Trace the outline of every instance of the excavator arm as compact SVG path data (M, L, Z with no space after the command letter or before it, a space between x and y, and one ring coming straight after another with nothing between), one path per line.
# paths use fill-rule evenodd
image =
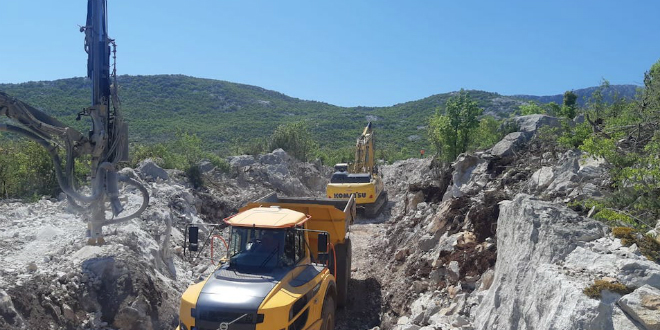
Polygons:
M372 124L370 121L356 141L355 161L352 165L351 173L368 173L372 174L375 168L374 165L374 141Z
M131 178L119 175L116 170L117 162L127 160L128 155L127 126L123 121L120 110L120 105L116 90L116 69L110 70L110 56L115 56L116 44L107 35L107 0L88 0L88 9L86 25L79 30L85 33L85 50L88 54L87 71L92 83L92 92L91 105L78 113L77 120L84 116L90 116L92 127L87 136L29 105L0 91L0 116L8 117L12 123L0 123L0 131L15 133L38 143L48 151L52 159L58 183L75 209L88 214L88 244L101 244L103 240L102 226L119 223L139 216L146 208L149 199L148 192L144 186ZM74 170L75 158L88 154L91 159L91 195L86 195L76 190L74 184ZM143 196L143 202L140 208L132 214L117 218L124 210L119 198L118 181L137 187ZM105 217L105 203L106 199L110 202L113 218L108 221ZM59 149L65 150L65 163L60 157Z

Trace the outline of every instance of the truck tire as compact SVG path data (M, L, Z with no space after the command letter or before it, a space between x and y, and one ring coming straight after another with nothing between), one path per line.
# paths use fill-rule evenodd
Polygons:
M336 277L337 285L337 304L340 308L346 306L348 302L348 288L351 276L351 269L352 247L350 238L346 238L344 243L336 245L337 265L337 273Z
M322 311L322 316L321 314L322 319L321 330L334 330L335 324L335 304L332 296L328 295L324 300Z

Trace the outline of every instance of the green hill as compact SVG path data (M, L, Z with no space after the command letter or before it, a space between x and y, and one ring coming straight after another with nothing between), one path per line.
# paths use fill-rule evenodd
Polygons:
M279 124L304 119L309 121L313 134L321 147L338 148L351 146L368 121L372 121L376 127L377 141L380 147L398 151L405 147L413 156L420 148L429 149L425 128L428 118L438 107L442 108L452 93L438 94L420 100L403 103L388 107L340 107L320 102L302 100L258 87L215 80L197 78L180 75L158 75L154 76L118 76L123 113L129 125L131 142L150 143L171 139L178 129L197 134L211 150L226 152L233 146L269 136ZM85 132L90 127L88 122L75 122L76 114L90 103L90 84L85 78L71 78L52 81L30 82L18 84L0 84L0 90L18 98ZM469 91L471 95L487 113L505 117L522 103L522 99L481 91Z

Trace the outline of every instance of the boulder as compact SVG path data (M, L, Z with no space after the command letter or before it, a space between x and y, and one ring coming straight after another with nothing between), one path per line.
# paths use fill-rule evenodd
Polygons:
M514 132L507 135L500 141L491 148L490 152L493 156L502 157L506 157L511 156L518 150L522 147L527 140L526 135L521 132Z
M13 304L11 297L4 290L0 289L0 316L2 316L0 319L0 326L9 326L22 327L24 324L23 320L19 313L16 310Z
M648 285L644 285L631 293L624 296L619 299L618 304L624 312L644 326L647 330L660 330L660 289Z
M216 168L215 165L208 160L203 160L199 162L198 167L202 174L203 173L207 173L212 171Z
M595 158L590 156L585 158L580 159L579 164L579 168L577 172L578 176L583 180L602 179L607 178L608 174L605 160L601 158Z
M231 167L239 168L251 165L255 163L255 160L253 156L249 155L241 155L239 156L232 156L227 158L228 161Z
M487 173L488 167L488 161L476 155L465 154L461 154L453 164L454 171L452 175L452 182L443 197L443 201L450 199L473 194L483 189L486 185L488 183L489 177Z
M532 114L534 115L519 116L512 118L511 121L515 123L518 128L518 131L524 133L527 139L529 139L537 133L538 129L544 126L555 127L559 127L561 124L558 118L540 114Z
M612 325L613 330L645 330L642 325L635 321L622 310L618 306L614 306L612 316Z
M561 123L556 117L546 116L548 115L533 114L535 115L519 116L508 120L513 123L518 127L518 131L507 135L492 148L490 152L493 156L502 157L512 156L514 153L522 148L526 142L536 135L539 129L544 126L555 127L559 127Z
M552 182L555 177L554 173L553 168L548 166L544 166L535 172L532 176L528 182L528 185L531 191L541 191L549 186Z
M280 148L273 150L272 154L280 159L285 162L289 162L292 158L287 152Z
M265 154L260 156L259 158L259 162L266 165L271 165L282 164L283 160L280 154L270 153L269 154ZM282 148L277 150L282 150L283 152Z
M141 177L146 180L150 181L154 181L160 179L165 181L169 179L169 176L167 172L156 164L153 160L149 158L141 162L137 169L137 172L140 173Z

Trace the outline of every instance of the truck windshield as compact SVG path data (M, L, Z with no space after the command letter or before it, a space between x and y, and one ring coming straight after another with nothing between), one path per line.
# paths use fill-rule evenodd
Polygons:
M230 259L230 267L243 272L255 272L259 273L268 272L281 265L284 248L285 231L281 229L265 229L246 227L233 227L232 232L229 251Z

